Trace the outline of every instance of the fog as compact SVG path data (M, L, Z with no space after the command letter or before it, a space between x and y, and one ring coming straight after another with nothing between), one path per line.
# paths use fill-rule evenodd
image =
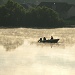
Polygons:
M0 30L1 31L0 34L0 75L75 75L75 48L74 37L75 37L74 33L75 29L67 29L67 28L65 29L61 28L63 29L46 29L42 30L36 29L6 29ZM49 44L47 43L48 44L38 43L37 41L40 36L43 37L41 36L45 36L47 35L47 39L49 37L47 33L50 32L50 34L55 36L55 38L56 38L60 37L60 41L58 43L54 44ZM65 35L69 35L68 40L67 40ZM4 36L5 31L6 33ZM70 41L71 39L72 41L72 42ZM74 36L73 38L71 37ZM43 35L42 33L43 31ZM72 32L73 34L71 34ZM73 41L73 45L72 43ZM17 32L18 31L20 32ZM58 32L55 32L56 31ZM12 34L14 35L11 35ZM36 35L33 35L34 34ZM39 35L40 34L42 35ZM34 36L31 36L32 35ZM63 36L65 37L62 37Z

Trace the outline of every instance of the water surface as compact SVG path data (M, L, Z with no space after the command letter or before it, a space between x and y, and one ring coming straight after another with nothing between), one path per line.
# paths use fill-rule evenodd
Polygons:
M0 75L75 75L75 35L74 31L75 33L75 28L66 28L50 29L39 29L23 28L17 28L13 29L0 29ZM53 38L58 38L60 39L59 43L55 44L51 44L45 43L47 44L39 43L37 42L40 37L44 37L44 35L47 39L51 39L50 38L51 35L55 37Z

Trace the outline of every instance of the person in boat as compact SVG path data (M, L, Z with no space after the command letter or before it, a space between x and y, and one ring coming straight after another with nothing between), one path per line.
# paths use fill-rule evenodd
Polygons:
M42 38L41 38L37 41L40 42L42 41Z
M51 39L53 39L53 36L51 36Z
M46 37L44 37L43 40L44 42L46 39Z

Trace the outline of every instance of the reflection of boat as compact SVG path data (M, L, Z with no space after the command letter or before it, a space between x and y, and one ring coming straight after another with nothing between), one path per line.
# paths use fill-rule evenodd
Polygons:
M48 40L38 40L38 42L39 42L42 43L40 42L45 43L56 43L60 40L58 39L52 39Z

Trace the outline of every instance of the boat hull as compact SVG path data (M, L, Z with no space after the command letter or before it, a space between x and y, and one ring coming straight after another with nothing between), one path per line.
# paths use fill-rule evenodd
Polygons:
M58 39L49 39L51 40L47 40L37 41L39 42L42 43L40 42L45 43L56 43L60 40Z

